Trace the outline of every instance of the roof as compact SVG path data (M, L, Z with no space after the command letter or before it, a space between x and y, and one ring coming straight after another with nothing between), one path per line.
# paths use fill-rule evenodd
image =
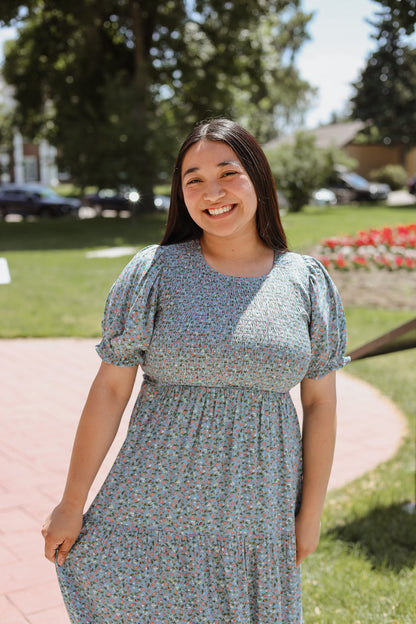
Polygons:
M353 141L358 133L365 127L365 123L361 121L353 121L349 122L325 125L312 130L305 130L306 134L313 134L316 138L316 147L325 148L333 146L340 148L344 147ZM272 149L282 144L293 143L295 136L295 132L293 134L270 141L264 146L264 149Z

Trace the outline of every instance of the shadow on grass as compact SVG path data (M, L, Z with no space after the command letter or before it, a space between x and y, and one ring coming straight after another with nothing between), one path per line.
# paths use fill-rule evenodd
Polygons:
M387 569L396 572L406 568L413 568L416 564L416 512L410 513L404 509L404 504L395 504L385 507L377 507L371 510L368 514L345 525L339 526L328 532L329 536L341 540L352 547L358 547L375 569Z
M64 250L73 249L85 249L126 245L141 247L146 245L160 242L165 228L166 213L153 213L130 218L104 218L82 219L70 218L48 219L40 219L35 221L5 222L0 222L0 251Z

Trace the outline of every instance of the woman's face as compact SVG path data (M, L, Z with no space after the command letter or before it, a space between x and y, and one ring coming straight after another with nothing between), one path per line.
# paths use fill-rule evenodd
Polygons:
M193 221L207 234L222 237L233 237L241 235L253 234L257 235L256 219L257 203L257 197L252 181L235 153L226 143L202 140L189 148L183 159L181 177L183 194L186 207Z

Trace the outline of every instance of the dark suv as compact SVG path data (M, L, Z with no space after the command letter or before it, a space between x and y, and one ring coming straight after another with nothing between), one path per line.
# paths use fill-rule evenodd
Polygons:
M0 214L3 218L9 214L19 214L25 217L30 216L47 216L54 217L66 215L73 215L77 216L81 204L80 200L74 198L62 197L46 186L34 183L20 184L9 183L3 184L0 190Z
M361 176L354 172L336 172L329 181L328 188L334 192L337 199L337 203L341 204L355 201L360 202L385 201L388 197L391 190L389 186L385 184L375 183L370 182Z
M133 211L135 206L140 198L140 194L134 189L130 189L123 192L107 188L99 189L96 193L86 195L83 199L83 205L94 208L98 214L99 214L108 209L113 210L119 213L122 211Z

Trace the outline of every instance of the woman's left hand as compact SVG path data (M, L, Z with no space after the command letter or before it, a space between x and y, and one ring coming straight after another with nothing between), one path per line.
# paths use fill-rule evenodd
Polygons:
M320 534L320 518L315 519L310 516L302 514L301 510L295 518L296 544L296 566L300 565L308 555L314 552L318 546Z

